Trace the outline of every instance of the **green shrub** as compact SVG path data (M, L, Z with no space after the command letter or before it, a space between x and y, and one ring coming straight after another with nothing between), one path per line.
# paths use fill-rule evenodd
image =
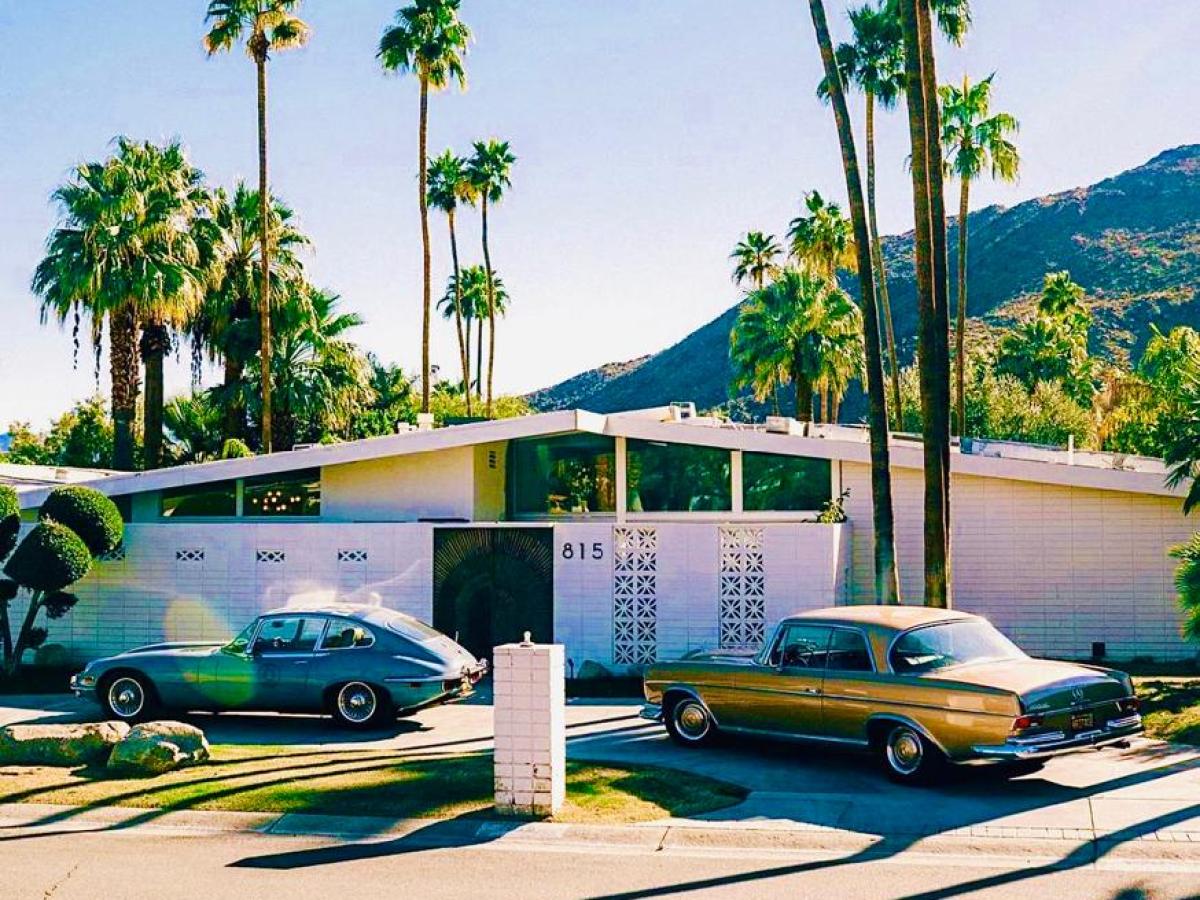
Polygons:
M15 489L8 485L0 485L0 560L4 559L13 550L20 527L20 510L19 501Z
M225 441L220 452L220 459L250 458L254 455L253 451L249 448L247 444L241 440L236 438L230 438Z
M46 592L57 592L84 577L91 568L92 556L88 547L76 533L64 525L53 521L42 521L23 539L5 566L4 573L23 588Z
M95 489L82 486L66 486L53 489L39 510L39 519L44 522L53 521L65 526L75 532L88 548L92 556L98 557L110 552L120 545L123 536L124 524L119 511L113 501Z
M1180 606L1184 616L1182 631L1185 638L1200 640L1200 533L1196 533L1189 541L1172 548L1171 555L1181 561L1175 573L1175 580Z

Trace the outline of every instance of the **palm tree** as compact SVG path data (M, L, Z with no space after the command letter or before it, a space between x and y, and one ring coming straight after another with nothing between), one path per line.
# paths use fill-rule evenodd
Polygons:
M509 143L493 140L474 142L472 156L467 164L468 179L481 204L482 224L482 245L487 286L489 335L488 368L485 411L488 418L493 415L493 384L495 353L495 303L494 272L490 259L488 213L489 205L500 202L506 188L511 186L510 171L517 158L510 152Z
M458 254L455 225L457 204L461 200L470 200L473 192L465 174L466 161L448 149L438 157L429 162L428 187L427 195L428 204L442 211L447 216L453 269L453 282L457 289L460 266ZM467 415L471 416L471 404L469 352L465 336L461 297L456 293L454 298L453 309L463 376L464 397Z
M965 424L965 334L966 326L969 186L989 167L993 177L1010 182L1016 181L1019 165L1018 151L1008 137L1019 129L1019 124L1013 116L1004 112L989 114L993 74L973 85L965 75L961 86L945 85L939 91L942 118L941 135L947 170L960 180L958 231L956 343L957 432L963 435Z
M900 377L887 277L876 216L875 106L893 109L903 88L903 46L899 19L896 11L882 2L877 6L867 4L850 10L848 14L853 32L853 42L839 44L835 56L844 86L853 85L863 92L865 100L866 190L869 235L876 280L877 297L884 324L885 351L888 357L892 391L893 414L898 428L901 408ZM829 99L829 82L823 78L817 93L824 99Z
M809 7L836 125L850 209L854 250L857 263L863 321L870 442L874 533L875 595L878 603L896 603L900 600L894 536L894 521L891 488L887 393L884 379L871 245L853 134L841 78L827 24L823 0L810 0Z
M247 407L242 393L245 368L258 349L261 335L258 300L261 283L257 274L261 271L261 202L258 192L239 181L231 195L219 188L214 193L209 217L197 224L214 233L207 241L217 246L218 272L189 328L193 349L193 381L197 381L201 354L223 365L222 398L222 435L227 439L245 437ZM293 210L274 196L269 201L268 235L270 297L277 302L287 296L291 286L303 281L303 266L297 254L312 243L297 227Z
M174 397L164 406L164 425L169 438L169 454L174 464L204 462L219 458L223 443L221 436L222 411L209 392L198 392Z
M189 230L201 199L200 174L189 166L178 142L161 147L118 137L116 152L108 161L79 165L69 182L57 189L53 196L61 211L60 223L49 236L47 250L32 279L32 290L42 298L42 317L74 318L76 336L82 316L90 318L92 339L98 356L105 320L110 334L111 405L114 419L113 468L128 470L134 468L134 426L139 388L138 347L142 325L157 338L144 347L149 381L146 410L148 462L156 466L161 447L162 328L180 322L199 298L202 286L198 252Z
M847 364L861 338L859 313L850 300L836 285L807 271L787 269L773 282L750 293L740 311L731 335L730 356L734 373L733 386L737 390L749 388L760 402L784 384L791 382L795 388L796 414L801 421L812 421L812 394L817 387L840 385L842 391L857 368Z
M1085 289L1071 279L1070 272L1066 270L1047 273L1044 277L1043 289L1039 301L1038 308L1040 313L1049 317L1064 320L1090 320L1090 315L1082 302L1085 295Z
M488 278L483 266L470 266L462 269L457 279L452 276L448 282L446 290L438 305L447 320L455 315L455 303L457 299L465 321L466 342L468 359L470 358L472 335L472 323L478 323L478 335L476 339L476 371L475 382L477 391L482 383L482 342L483 323L488 317ZM508 308L509 296L499 273L493 273L491 281L495 316L503 317Z
M817 190L805 194L804 206L807 211L791 221L788 233L790 254L794 260L818 276L833 282L839 269L854 266L856 258L856 248L852 223L844 217L838 204L825 201Z
M272 365L278 389L275 395L276 442L283 448L291 448L297 441L314 442L323 438L350 436L355 415L370 401L370 368L366 359L346 336L347 331L362 324L361 316L338 310L339 297L304 284L294 287L287 302L276 308L277 341ZM260 368L251 366L250 376L262 378Z
M430 408L431 372L430 353L431 303L431 252L428 219L427 169L428 97L431 90L440 91L456 80L461 90L466 88L466 75L462 60L471 36L469 28L459 19L460 0L417 0L396 13L395 22L385 30L378 47L377 56L386 72L413 73L418 79L420 92L418 142L418 196L420 215L423 259L422 390L421 412L428 413Z
M967 0L889 0L889 8L898 8L904 40L905 86L909 121L915 229L914 243L918 306L918 353L923 435L925 604L945 608L952 606L952 577L950 536L950 388L948 282L940 113L937 100L937 81L932 32L935 13L941 30L952 40L960 43L971 20Z
M310 32L308 25L294 14L301 0L211 0L204 19L211 26L203 41L209 55L230 50L244 37L248 54L256 66L257 84L258 159L259 164L260 282L259 294L260 358L269 361L272 357L270 323L270 272L268 159L267 146L267 78L266 65L272 51L285 50L307 44ZM272 421L271 377L261 378L263 420L262 425L262 444L264 452L271 452Z
M829 397L829 408L823 411L822 419L837 423L841 402L851 382L865 375L862 313L845 292L839 289L829 293L823 305L821 322L816 328L823 342L821 373L814 383L822 397Z
M752 230L735 247L729 258L735 262L732 278L735 284L740 286L743 282L749 280L754 289L761 289L768 277L774 277L780 271L779 260L783 253L782 248L775 242L775 236Z

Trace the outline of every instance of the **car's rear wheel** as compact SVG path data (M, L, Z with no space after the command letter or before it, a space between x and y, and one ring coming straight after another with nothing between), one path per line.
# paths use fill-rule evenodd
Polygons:
M716 733L716 725L706 707L698 700L692 697L682 697L669 704L664 717L664 723L669 734L676 743L685 746L698 746L710 741Z
M348 728L368 728L380 725L388 715L389 702L380 693L377 688L363 682L350 682L341 686L333 695L332 714L337 723Z
M121 673L106 681L100 694L101 702L109 718L130 722L140 721L151 716L156 706L156 699L152 685L143 675L131 673Z
M939 749L915 728L901 724L891 728L881 746L881 761L888 776L894 781L904 784L928 784L943 769L945 758Z

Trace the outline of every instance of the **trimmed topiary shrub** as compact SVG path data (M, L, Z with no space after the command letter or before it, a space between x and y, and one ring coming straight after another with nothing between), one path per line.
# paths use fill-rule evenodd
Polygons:
M76 533L65 525L54 521L42 521L23 539L5 566L4 573L24 589L46 593L60 591L86 575L92 565L92 556L87 545Z
M18 497L15 489L8 485L0 485L0 560L6 559L15 546L20 527L20 509Z
M118 509L111 499L94 489L82 486L64 486L53 489L37 513L42 522L52 521L67 527L82 539L92 556L102 556L114 550L122 541L124 530L124 524Z

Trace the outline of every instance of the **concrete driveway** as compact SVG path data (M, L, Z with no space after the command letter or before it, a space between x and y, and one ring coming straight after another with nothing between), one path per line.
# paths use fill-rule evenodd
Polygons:
M661 726L637 718L639 704L633 701L570 701L567 712L568 758L661 765L715 777L741 785L753 792L744 804L705 817L732 827L829 829L860 834L919 837L940 834L1128 840L1151 839L1200 842L1200 751L1139 739L1128 748L1082 752L1050 761L1042 772L1010 780L995 768L975 767L959 769L936 788L904 788L887 781L867 755L839 750L730 739L712 748L686 749L672 745ZM234 714L188 716L215 743L290 745L327 749L394 749L398 755L449 755L491 749L492 709L486 702L468 702L431 709L379 732L348 733L317 717ZM0 697L0 725L18 721L61 722L97 719L95 706L59 695L44 697Z

